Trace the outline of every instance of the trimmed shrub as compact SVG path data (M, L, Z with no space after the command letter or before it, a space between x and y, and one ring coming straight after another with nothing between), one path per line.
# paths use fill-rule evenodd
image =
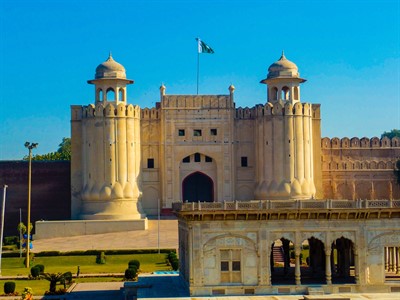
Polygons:
M169 252L167 258L168 256L168 260L172 260L173 258L177 258L177 256L175 252Z
M135 268L129 268L125 270L125 278L129 280L133 280L136 277L137 273L137 269Z
M97 254L96 259L96 263L99 264L105 264L106 262L106 257L104 251L100 252L102 253Z
M73 276L71 272L67 272L63 274L63 278L61 279L61 283L65 285L64 286L67 284L70 284L72 281Z
M45 266L41 264L38 264L33 267L38 267L40 269L40 273L43 273L45 269Z
M170 261L172 269L175 271L177 271L179 268L179 261L176 257L175 259L173 259Z
M16 286L15 282L14 282L9 281L4 283L4 293L7 294L5 295L10 294L15 292L15 288Z
M128 264L128 267L131 268L133 266L135 266L137 270L140 269L140 263L139 261L135 259L136 260L130 260Z
M38 278L41 272L39 267L37 266L33 266L35 267L32 267L30 271L33 278Z

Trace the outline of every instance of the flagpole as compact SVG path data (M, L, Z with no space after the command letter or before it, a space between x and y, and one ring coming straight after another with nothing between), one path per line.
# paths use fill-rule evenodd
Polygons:
M200 55L198 54L200 54L199 49L199 42L197 39L198 44L197 59L197 96L199 93L199 59Z
M197 96L199 93L199 58L200 56L198 52L197 59Z

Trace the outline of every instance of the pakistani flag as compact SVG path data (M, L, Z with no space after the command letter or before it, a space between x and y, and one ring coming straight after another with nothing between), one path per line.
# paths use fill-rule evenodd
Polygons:
M206 53L213 54L214 52L212 48L198 38L195 39L198 41L198 53Z

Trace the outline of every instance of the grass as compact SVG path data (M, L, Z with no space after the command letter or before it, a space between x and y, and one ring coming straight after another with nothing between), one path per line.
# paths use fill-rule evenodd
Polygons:
M62 256L40 257L35 258L31 263L31 267L37 264L41 264L45 266L45 272L52 273L62 272L62 273L70 271L76 276L77 266L80 266L80 275L103 273L124 273L128 266L129 261L135 259L140 261L140 272L149 272L167 270L171 270L171 267L166 264L166 260L167 254L129 254L127 255L110 255L106 256L106 264L96 264L96 256ZM43 295L49 288L49 281L43 280L0 280L0 295L3 291L4 282L9 281L14 281L16 284L16 291L21 293L25 287L31 287L36 295ZM30 273L30 269L25 268L23 264L24 258L2 258L2 276L14 276L21 275L26 276ZM74 282L99 282L122 281L122 277L103 277L85 278L82 277L78 278L74 278ZM61 284L56 289L64 287Z
M128 266L128 261L135 259L139 260L141 264L140 268L142 272L151 272L159 270L169 270L170 268L166 263L166 254L130 254L128 255L110 255L106 256L106 264L96 264L96 256L63 256L41 257L36 257L30 264L31 267L37 264L41 264L45 266L45 272L53 273L60 272L67 272L69 271L76 275L77 270L77 266L80 266L80 274L105 273L123 273ZM25 268L23 264L24 258L2 258L2 275L7 276L26 275L30 274L30 269Z

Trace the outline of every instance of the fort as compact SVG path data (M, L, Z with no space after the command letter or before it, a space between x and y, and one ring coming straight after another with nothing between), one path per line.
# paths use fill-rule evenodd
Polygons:
M57 236L80 235L88 232L97 233L125 230L142 230L147 228L147 215L176 213L179 221L180 274L192 295L303 294L317 284L321 293L360 292L398 292L400 267L400 189L393 172L400 157L400 138L321 138L321 105L301 101L300 87L306 80L300 77L297 66L282 53L281 57L269 67L266 78L259 81L267 87L267 102L250 108L235 108L235 87L230 84L227 95L167 95L165 85L160 86L160 101L152 108L142 108L127 103L127 87L135 81L126 78L125 68L110 57L96 68L95 78L87 83L94 85L94 104L71 106L72 157L70 167L71 196L60 195L53 198L55 203L69 203L71 220L36 222L36 238ZM300 261L302 253L307 248L309 260L306 265ZM0 177L3 182L8 173L2 168ZM33 193L47 194L47 189L37 190ZM55 220L51 212L46 220Z

